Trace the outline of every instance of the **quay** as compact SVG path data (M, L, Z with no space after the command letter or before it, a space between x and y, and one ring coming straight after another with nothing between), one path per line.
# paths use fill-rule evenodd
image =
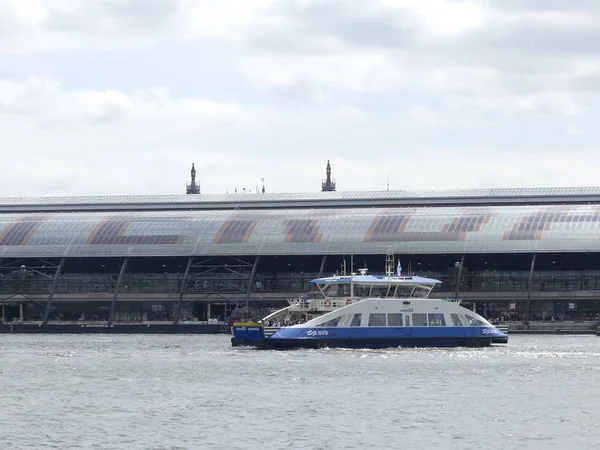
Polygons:
M231 334L231 327L223 323L219 324L199 323L186 323L174 324L170 322L126 323L115 324L109 325L105 323L95 322L71 322L49 323L43 324L40 322L16 322L0 324L0 334Z

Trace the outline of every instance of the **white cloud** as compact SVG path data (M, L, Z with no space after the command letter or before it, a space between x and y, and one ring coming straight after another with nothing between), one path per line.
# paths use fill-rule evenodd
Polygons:
M0 51L7 53L25 53L33 51L79 50L83 49L118 50L125 48L134 49L154 46L163 39L212 39L216 38L241 39L243 27L261 22L261 11L273 4L275 0L218 0L96 0L92 2L84 2L77 0L4 0L0 5Z
M115 90L93 91L66 91L61 85L59 81L43 77L29 77L21 81L0 80L0 113L23 115L33 119L43 126L75 126L113 123L128 119L134 119L193 120L198 123L229 124L240 126L256 126L268 119L269 111L265 108L246 108L235 102L220 102L207 99L173 98L165 89L146 89L130 92L123 92Z

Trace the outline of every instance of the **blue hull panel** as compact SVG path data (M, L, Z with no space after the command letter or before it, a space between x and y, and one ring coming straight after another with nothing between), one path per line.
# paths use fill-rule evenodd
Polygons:
M293 349L306 348L310 349L329 348L376 349L400 347L486 347L496 343L506 343L506 340L502 341L498 339L479 337L471 338L383 338L379 339L375 338L359 339L276 339L248 340L232 338L232 346L251 346L260 349Z
M234 327L234 336L232 340L232 346L252 346L263 349L320 348L362 348L375 349L395 347L481 347L493 344L506 344L509 337L494 327L378 327L344 328L321 328L287 327L279 329L272 336L265 338L262 329L248 333L245 329Z

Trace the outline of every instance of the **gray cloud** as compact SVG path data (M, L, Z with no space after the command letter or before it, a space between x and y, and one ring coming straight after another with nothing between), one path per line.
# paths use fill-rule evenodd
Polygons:
M583 93L598 93L595 77L600 75L600 68L582 73L581 64L592 64L600 59L600 1L591 0L503 1L480 0L479 4L489 7L488 16L481 26L467 29L463 32L436 34L436 29L428 30L416 23L408 8L402 10L384 7L376 8L372 2L344 2L336 1L309 3L305 6L289 1L277 3L268 13L278 20L274 26L251 30L248 35L248 41L256 54L271 53L285 55L286 59L297 55L350 55L358 51L369 51L385 55L397 68L396 78L401 86L409 83L408 73L418 80L423 73L422 84L427 85L427 76L437 71L446 82L446 89L490 93L494 90L507 90L516 94L542 93L552 91L562 91L574 96ZM321 84L316 78L313 83Z
M283 18L284 22L281 26L261 28L253 28L249 30L249 43L259 48L286 51L297 51L316 50L317 46L326 51L328 47L325 41L329 39L341 44L359 47L376 47L384 49L392 49L412 46L411 42L414 38L414 33L406 24L408 19L399 11L384 7L378 8L369 7L369 2L362 3L342 2L338 0L323 2L309 3L305 6L289 1L276 3L266 14L272 18Z
M596 0L500 0L480 0L486 5L506 11L531 12L538 12L542 11L549 12L570 12L593 13L600 12L600 3Z

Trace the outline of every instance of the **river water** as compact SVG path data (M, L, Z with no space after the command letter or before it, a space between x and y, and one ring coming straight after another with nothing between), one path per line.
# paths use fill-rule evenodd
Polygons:
M228 335L193 336L0 335L0 449L326 449L566 449L598 449L600 432L600 338L593 336L511 336L509 346L478 349L431 349L263 351L230 347Z

